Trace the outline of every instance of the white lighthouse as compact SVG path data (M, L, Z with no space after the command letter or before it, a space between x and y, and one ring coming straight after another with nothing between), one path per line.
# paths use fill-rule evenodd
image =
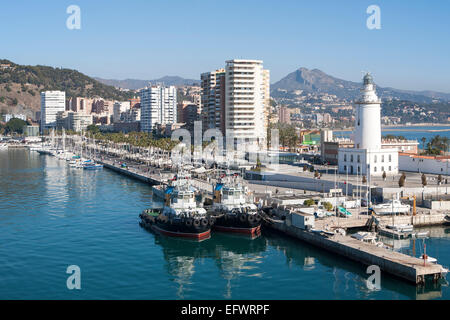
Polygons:
M355 103L355 118L354 141L354 148L340 148L338 154L338 164L340 173L358 174L363 175L382 176L384 171L387 175L398 174L398 151L395 149L390 149L382 148L381 137L381 101L376 94L373 79L368 72L363 79L363 87L361 90L362 95Z
M355 118L355 129L354 136L356 148L367 149L381 149L381 121L380 117L381 111L381 100L377 97L372 77L368 72L363 79L362 97L355 102L356 106Z

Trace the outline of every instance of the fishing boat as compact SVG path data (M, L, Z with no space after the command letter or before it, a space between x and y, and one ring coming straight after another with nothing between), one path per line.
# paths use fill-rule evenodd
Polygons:
M211 227L214 223L214 218L209 216L203 207L198 207L195 198L195 193L188 180L188 179L179 178L172 181L165 195L165 202L163 208L154 208L145 210L140 215L141 220L140 225L145 228L152 230L166 236L178 237L197 240L201 241L210 238Z
M214 225L213 229L218 231L248 234L255 234L260 232L261 224L262 219L255 204L248 201L243 185L239 181L237 175L229 176L223 175L216 184L214 190L214 197L212 206L209 208L209 212L212 216L216 217L216 221Z

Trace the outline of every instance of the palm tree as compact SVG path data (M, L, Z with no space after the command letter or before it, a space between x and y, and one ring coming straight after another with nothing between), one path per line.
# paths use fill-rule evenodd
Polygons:
M422 137L421 139L422 145L422 149L424 153L425 151L425 144L427 140L425 137Z

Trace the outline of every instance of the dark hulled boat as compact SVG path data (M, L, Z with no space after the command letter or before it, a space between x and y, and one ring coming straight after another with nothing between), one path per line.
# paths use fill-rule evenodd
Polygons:
M208 216L205 209L196 205L194 190L190 187L188 182L183 179L179 179L173 182L172 188L166 188L169 192L165 194L165 204L163 208L159 209L150 209L144 210L140 215L141 220L140 225L147 229L150 229L164 235L168 236L200 240L209 239L211 227L214 223L214 218Z
M247 200L244 188L241 184L236 181L237 177L229 177L216 184L214 192L214 201L209 213L216 218L216 219L213 229L218 231L248 234L252 235L260 232L261 224L261 216L259 215L257 206Z

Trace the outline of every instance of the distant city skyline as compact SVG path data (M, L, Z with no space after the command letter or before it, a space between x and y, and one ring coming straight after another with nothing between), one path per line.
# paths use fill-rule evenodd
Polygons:
M108 79L156 79L167 75L200 80L201 73L215 68L225 60L236 59L263 59L265 68L271 71L271 84L299 68L318 69L337 78L359 82L363 71L369 71L376 77L378 86L409 90L430 90L450 93L450 63L448 57L450 50L448 14L450 7L449 1L434 1L432 5L424 2L384 1L349 1L344 4L326 0L314 2L288 0L280 2L258 1L228 1L224 3L202 0L180 1L145 1L113 2L80 0L82 1L34 2L9 2L4 4L0 13L0 34L5 44L0 58L27 65L44 65L74 69L90 76ZM81 30L70 30L65 26L68 15L65 9L74 4L81 8ZM369 30L366 25L368 7L374 4L381 8L381 30Z

